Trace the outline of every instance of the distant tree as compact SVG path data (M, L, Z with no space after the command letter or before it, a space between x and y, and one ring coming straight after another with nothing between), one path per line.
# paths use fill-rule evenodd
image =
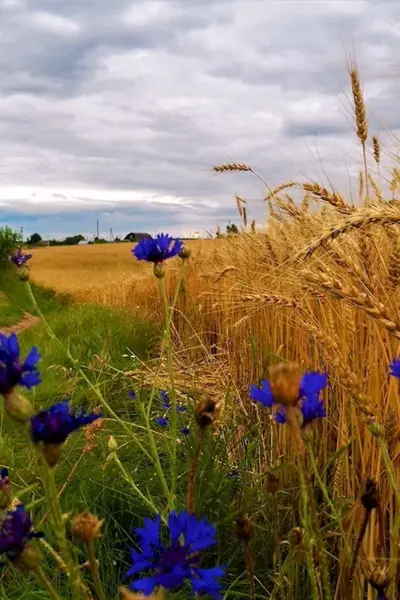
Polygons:
M65 238L65 240L60 244L65 245L77 245L80 241L84 241L85 237L80 234L76 235Z
M37 245L38 243L42 241L42 237L40 234L36 233L35 233L31 235L31 236L27 241L28 245L33 246Z
M229 223L226 228L227 234L234 235L239 233L238 227L234 224Z
M5 227L0 228L0 265L6 265L9 261L10 256L19 248L22 243L22 236L18 233L14 231L9 227L5 226Z

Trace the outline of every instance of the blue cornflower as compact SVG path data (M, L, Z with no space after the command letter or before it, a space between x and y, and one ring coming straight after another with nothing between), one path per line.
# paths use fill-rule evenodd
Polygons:
M186 437L188 437L190 434L190 429L186 427L185 427L181 429L181 433Z
M390 375L394 376L395 377L400 378L400 358L395 358L390 365Z
M73 431L85 426L102 417L102 414L87 413L82 409L76 409L70 406L69 401L63 401L52 406L48 409L40 412L31 418L31 435L34 442L40 442L51 445L61 445Z
M300 383L299 398L301 401L301 410L303 418L303 427L315 420L314 419L326 416L324 404L319 398L320 392L328 385L328 378L327 373L311 372L304 373ZM253 385L250 388L250 398L266 407L271 407L276 403L274 399L270 383L266 380L262 380L260 388ZM282 406L275 416L277 423L286 423L286 408Z
M129 391L128 394L129 398L133 400L136 400L137 397L136 392L132 391Z
M187 410L185 406L181 405L177 406L177 411L178 411L182 413L186 412L186 410Z
M317 395L327 386L328 381L328 377L326 373L312 372L305 372L301 380L299 394L299 400L302 398ZM270 383L266 380L261 380L261 388L253 385L251 385L249 394L250 398L266 407L272 407L275 403Z
M159 416L156 420L157 424L162 427L164 427L168 426L168 418L160 417Z
M6 554L9 559L12 560L18 557L24 549L29 540L33 538L43 537L42 533L32 531L32 523L29 515L26 511L24 505L20 504L13 510L5 512L0 528L0 554Z
M143 260L154 263L160 263L179 254L183 247L182 241L179 239L175 239L168 235L168 234L157 234L156 238L145 238L138 243L132 251L135 257L139 260Z
M239 476L239 471L235 469L233 469L228 475L229 478L234 478Z
M167 391L163 390L160 393L160 394L162 405L164 409L168 409L171 408L171 402Z
M300 409L302 414L302 427L305 427L313 421L314 419L326 417L326 411L323 400L320 400L318 394L315 394L311 396L307 396L302 400ZM278 423L282 424L286 423L286 410L283 406L275 415L275 418Z
M33 255L31 254L26 254L24 253L20 250L18 250L10 257L12 262L19 268L23 266L27 263L27 261L31 259Z
M7 395L17 384L29 389L41 383L40 374L36 366L41 357L36 347L32 347L24 362L21 363L19 342L16 335L12 334L8 337L0 333L0 394Z
M216 544L216 529L205 518L199 519L194 515L184 511L178 514L174 511L169 514L168 523L170 538L169 544L163 544L160 537L161 515L156 516L154 520L147 518L144 523L144 527L135 530L140 542L141 552L132 549L131 554L133 565L127 573L127 577L150 571L151 573L132 582L129 587L133 590L149 595L157 588L161 586L168 590L176 590L184 584L185 580L190 583L193 594L208 595L217 600L222 598L220 591L222 587L218 579L225 574L225 569L221 567L203 569L199 568L200 552Z

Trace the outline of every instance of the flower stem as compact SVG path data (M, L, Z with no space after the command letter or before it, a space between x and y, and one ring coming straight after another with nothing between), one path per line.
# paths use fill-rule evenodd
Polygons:
M149 443L151 456L154 464L155 469L158 475L165 494L171 510L173 509L174 499L172 492L169 488L165 478L163 468L160 459L157 447L151 426L150 420L149 416L144 408L143 404L139 402L138 407L141 412L144 419Z
M371 513L371 509L366 509L365 515L363 521L359 535L357 541L354 553L349 575L349 590L351 587L353 578L359 554L369 521Z
M83 583L81 579L78 565L76 564L67 539L65 531L65 525L63 519L62 511L57 493L53 472L48 466L42 453L39 451L39 458L41 466L42 476L48 502L54 521L54 527L57 540L61 553L62 559L66 566L68 576L70 580L73 599L74 598L87 600L87 595Z
M254 571L253 558L249 542L245 543L245 548L244 552L245 554L245 558L246 570L248 579L249 587L249 600L255 600L256 596L255 592Z
M96 558L95 551L95 547L94 540L89 540L86 544L89 566L92 577L95 592L98 600L107 600L104 590L102 582L100 576L98 562Z
M206 428L204 427L198 427L196 439L195 444L195 448L190 471L189 475L187 495L187 508L189 513L194 513L195 496L194 492L195 488L195 482L196 478L198 461L200 454L202 444L204 440Z
M171 423L172 445L171 468L171 492L173 497L175 497L177 481L177 400L174 376L173 367L173 348L171 334L172 309L169 305L166 291L164 278L159 278L160 288L160 293L164 304L165 322L164 338L167 348L167 359L171 390ZM179 278L179 287L181 280Z
M41 587L45 589L53 600L61 600L61 598L45 574L43 570L40 566L37 566L34 571L37 580Z
M125 480L130 484L132 488L144 503L147 506L157 515L159 511L152 501L144 495L136 485L133 480L126 471L123 465L117 455L115 453L114 459L122 474Z
M377 435L376 438L382 453L382 459L391 484L392 489L396 499L397 507L400 507L400 489L397 481L397 477L387 449L387 445L384 439L381 435ZM396 516L393 527L391 531L391 543L393 554L391 562L391 574L394 578L394 586L397 592L397 587L399 584L398 577L396 576L399 566L399 543L400 521L400 514Z
M312 470L322 492L325 499L340 530L342 536L343 542L345 546L347 555L350 556L350 548L347 537L344 530L342 520L337 512L334 504L330 498L329 493L320 475L311 444L307 444L307 449L311 464Z
M296 406L287 406L286 414L287 422L292 432L296 444L299 461L299 466L302 506L301 514L303 526L306 533L306 548L307 569L309 574L311 586L311 592L313 600L318 600L321 596L319 589L315 562L314 557L314 535L312 523L310 523L308 506L311 500L306 477L306 455L304 443L301 434Z

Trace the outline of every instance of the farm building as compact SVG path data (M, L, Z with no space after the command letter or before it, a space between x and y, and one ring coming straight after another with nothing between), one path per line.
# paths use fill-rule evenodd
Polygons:
M140 233L130 232L125 236L124 241L137 242L138 242L143 239L150 238L150 234L146 233Z

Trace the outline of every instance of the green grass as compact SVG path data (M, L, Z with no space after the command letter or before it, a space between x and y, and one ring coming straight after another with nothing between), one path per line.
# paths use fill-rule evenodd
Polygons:
M103 306L75 305L68 299L59 302L53 292L35 288L34 292L50 326L57 339L50 337L43 322L18 335L23 355L35 344L41 353L42 384L27 394L37 411L65 398L78 406L93 408L98 405L98 397L81 377L80 368L117 414L132 431L135 439L149 449L144 423L136 401L129 398L128 391L141 386L132 376L139 362L157 354L159 348L160 330L136 314L114 310ZM195 512L217 525L218 543L216 549L203 557L202 566L213 566L216 561L229 567L225 586L235 585L226 598L248 598L243 549L235 535L235 518L240 512L249 513L254 519L256 534L252 549L256 573L262 574L263 584L258 586L257 600L269 599L274 577L274 543L299 522L293 520L293 505L299 489L288 489L272 498L266 491L264 481L254 481L253 466L260 460L258 428L238 435L239 415L214 436L208 432L198 464ZM161 512L165 513L166 499L152 461L141 452L122 424L106 415L102 430L95 435L93 451L83 453L87 441L83 432L72 433L63 447L62 460L54 469L58 489L65 488L61 496L62 510L66 515L88 510L105 520L102 536L97 545L102 577L108 600L117 599L119 585L126 584L125 575L129 567L129 546L135 546L133 528L142 526L145 516L153 516L122 475L116 462L109 459L108 438L112 434L118 442L118 456L130 478ZM0 423L0 465L10 469L15 495L30 508L37 528L45 532L47 541L56 547L53 531L48 520L43 488L38 473L35 454L21 428L2 413ZM178 448L178 474L176 504L178 510L185 508L188 476L195 446L196 426L189 398L186 413L178 413L179 427L190 427L191 435L181 439ZM49 596L41 591L31 576L12 569L0 579L0 597L12 600L49 600ZM168 428L157 427L156 417L166 414L156 397L150 420L163 471L168 480L170 469L171 442ZM16 308L33 311L25 285L6 274L0 281ZM43 566L63 600L70 599L65 577L55 568L53 559L44 553ZM293 563L292 574L302 584L303 598L309 597L302 567ZM239 447L245 450L235 466L239 471L239 477L230 477L233 456ZM188 589L167 595L170 600L188 600ZM274 597L278 600L290 597L284 585ZM80 562L84 564L86 557L82 547L78 547ZM149 390L143 386L143 398L146 403ZM65 355L66 346L74 360Z

